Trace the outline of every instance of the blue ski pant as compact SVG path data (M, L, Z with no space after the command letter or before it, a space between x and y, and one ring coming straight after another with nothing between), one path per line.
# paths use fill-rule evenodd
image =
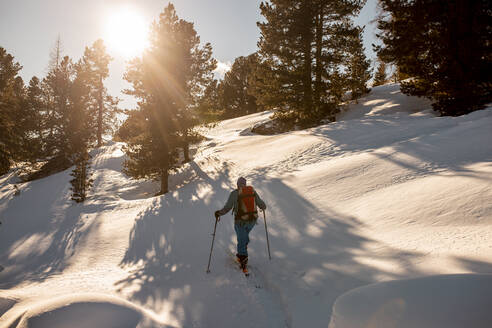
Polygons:
M249 234L251 230L252 230L256 223L256 222L252 221L254 222L235 222L234 227L236 233L237 241L237 254L241 255L248 256L247 247L247 246L249 242Z

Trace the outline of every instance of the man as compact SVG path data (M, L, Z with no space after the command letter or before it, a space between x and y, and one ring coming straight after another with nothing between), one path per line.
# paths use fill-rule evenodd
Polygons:
M234 224L237 240L237 258L244 272L247 272L248 255L247 248L249 241L249 234L255 225L258 217L256 207L258 206L263 211L267 208L264 202L252 187L246 185L246 180L244 177L240 177L237 181L237 188L231 192L225 205L222 209L215 212L216 220L220 221L220 216L224 215L232 209L234 216Z

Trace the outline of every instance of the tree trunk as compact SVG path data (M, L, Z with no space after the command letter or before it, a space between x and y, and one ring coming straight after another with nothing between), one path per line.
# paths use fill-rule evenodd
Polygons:
M314 102L315 110L319 111L321 107L321 98L322 76L322 72L323 66L321 55L322 57L322 51L323 43L322 45L323 35L323 9L322 5L319 5L318 11L316 14L316 53L315 57L316 65L316 73L315 71L316 79L314 93Z
M189 143L186 137L185 136L185 140L183 144L184 160L185 164L186 163L190 162L189 149Z
M159 193L159 195L166 194L168 191L168 170L166 169L162 169L161 172L161 189Z
M103 126L102 128L103 114L103 87L102 76L100 76L99 93L98 101L99 105L98 112L98 120L97 141L97 147L101 147L102 145L102 134Z
M306 3L303 3L304 7L303 9L304 13L304 31L303 35L304 41L303 47L304 59L304 83L303 87L304 91L304 103L303 114L300 119L307 119L312 111L313 100L312 77L312 53L311 55L312 47L313 34L312 27L312 22L309 22L312 18L310 10L310 1L306 1Z

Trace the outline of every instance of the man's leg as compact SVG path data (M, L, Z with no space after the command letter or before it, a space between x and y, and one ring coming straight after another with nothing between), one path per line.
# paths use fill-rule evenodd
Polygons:
M236 232L237 242L237 255L238 257L242 256L246 256L246 258L248 254L247 252L248 234L244 227L244 223L235 223L234 226Z
M255 224L254 222L250 223L242 222L240 223L235 223L235 228L237 239L237 256L239 260L242 265L246 265L248 261L248 255L247 246L249 242L249 233L253 228Z

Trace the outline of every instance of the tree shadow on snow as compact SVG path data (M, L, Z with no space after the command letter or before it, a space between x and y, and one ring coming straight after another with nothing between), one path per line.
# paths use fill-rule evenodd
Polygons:
M20 195L10 200L9 205L2 213L3 221L0 231L0 262L5 268L0 274L0 288L12 288L22 283L30 281L41 282L53 275L62 272L73 255L78 245L93 230L98 228L98 217L103 211L112 209L114 205L76 204L70 200L68 182L70 173L62 172L50 179L43 179L29 183L28 187L23 189ZM84 219L90 215L95 217L90 223ZM19 206L19 204L29 204L29 206Z
M216 174L204 172L195 162L189 163L197 176L191 182L175 191L154 199L151 205L136 217L134 226L129 237L129 247L120 265L129 269L129 276L115 284L119 292L130 295L131 299L178 322L180 326L191 326L208 321L213 326L212 314L217 312L210 309L216 305L208 299L203 299L204 292L201 288L214 288L205 280L210 278L205 272L215 219L212 212L222 207L231 189L230 178L230 169L226 163L214 163L219 167ZM225 225L221 225L216 231L224 230ZM226 234L222 231L222 237Z
M273 260L269 261L267 255L265 230L262 216L251 234L250 253L250 264L264 284L264 288L269 292L282 309L286 325L296 327L306 325L327 327L330 319L331 308L336 297L353 288L380 280L425 275L413 265L423 254L416 252L404 252L379 243L360 233L361 222L354 217L325 209L321 210L307 199L278 179L256 175L248 177L268 206L267 221ZM223 206L230 189L230 171L226 164L219 175L213 176L195 167L201 178L173 193L155 199L152 205L138 216L130 236L130 244L121 265L128 266L130 273L127 278L117 282L118 291L145 306L175 318L183 326L216 326L225 317L219 318L220 313L235 312L236 286L241 279L240 275L230 278L221 264L228 263L228 254L235 251L235 238L231 217L225 216L218 225L212 261L212 275L205 274L214 222L213 211ZM256 314L260 317L263 310L268 315L269 309L260 309ZM222 326L229 324L221 322Z
M319 209L307 199L277 178L256 181L254 184L268 204L267 218L273 261L269 262L265 255L266 240L264 228L256 228L254 248L256 256L263 257L260 261L265 277L272 289L278 291L283 302L295 307L285 311L294 312L292 322L293 327L305 325L310 322L316 322L315 326L324 327L328 326L332 305L336 298L343 293L356 287L384 279L395 279L403 277L425 275L412 264L425 254L414 252L404 252L390 247L361 234L360 229L363 223L354 217L331 210ZM300 291L301 295L291 294L290 289Z

